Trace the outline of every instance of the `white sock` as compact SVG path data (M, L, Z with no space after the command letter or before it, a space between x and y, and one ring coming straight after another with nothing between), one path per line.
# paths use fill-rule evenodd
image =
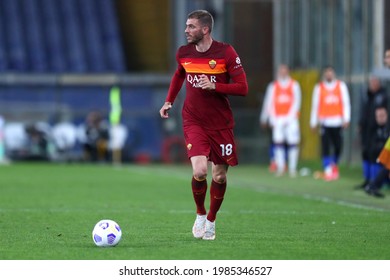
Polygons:
M297 167L299 155L299 150L298 146L294 146L289 146L288 149L288 155L289 167L289 171L290 173L294 173L297 171Z
M282 173L284 172L285 164L285 148L281 145L276 145L275 148L275 162L277 167L277 171L278 173Z

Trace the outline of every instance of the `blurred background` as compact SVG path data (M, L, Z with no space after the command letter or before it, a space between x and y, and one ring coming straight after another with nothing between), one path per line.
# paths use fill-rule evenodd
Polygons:
M231 98L236 120L235 130L241 163L268 163L269 132L259 129L259 116L266 86L274 77L274 73L279 63L287 63L292 71L292 76L300 82L303 94L301 120L302 143L301 159L319 159L319 138L308 130L312 89L320 77L321 68L326 65L333 65L339 78L345 81L349 87L352 106L352 124L346 133L343 161L349 164L360 160L360 144L357 135L357 123L361 98L367 87L368 77L374 69L382 67L385 48L390 46L389 24L390 2L382 0L126 0L0 0L0 100L1 154L11 160L79 161L83 160L110 161L114 158L120 162L186 162L181 126L181 104L185 96L183 89L168 121L161 121L158 112L165 99L171 76L176 68L175 55L177 48L185 42L184 31L187 14L194 9L207 9L216 17L213 38L233 44L240 56L247 74L250 94L245 98L235 97ZM123 143L112 143L111 138L115 126ZM122 151L114 156L116 148Z

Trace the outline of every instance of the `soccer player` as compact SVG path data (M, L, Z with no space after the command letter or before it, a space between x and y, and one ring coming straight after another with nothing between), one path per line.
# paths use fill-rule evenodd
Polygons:
M287 157L289 173L291 177L295 177L297 173L297 167L299 152L298 145L300 141L299 117L299 113L301 102L301 90L299 84L289 76L289 69L287 65L281 64L278 70L277 79L268 85L262 111L260 121L264 127L268 122L272 129L272 138L274 146L274 151L276 166L276 175L279 176L284 173L286 162L286 150L285 143L287 143Z
M317 130L318 126L320 126L320 130L322 150L322 159L324 171L324 178L326 181L337 180L339 176L338 162L342 151L342 145L343 139L342 130L348 127L350 122L351 108L348 89L345 82L337 79L333 67L328 66L323 69L323 81L316 85L313 92L310 125L313 131Z
M228 95L244 96L249 92L245 73L239 57L231 45L214 40L211 35L213 27L213 16L206 10L195 10L188 15L186 23L185 34L188 44L180 47L177 52L176 57L178 65L171 82L165 102L160 111L161 118L168 118L168 112L172 107L184 81L186 81L186 96L182 111L184 137L187 149L187 154L190 159L193 171L192 182L192 189L197 215L192 231L195 238L201 238L205 240L215 240L215 221L217 213L223 201L227 183L227 176L228 166L234 166L238 164L236 149L233 132L234 120L228 97ZM207 188L208 161L211 161L212 171L212 180L210 188L210 207L207 214L205 207L205 199Z

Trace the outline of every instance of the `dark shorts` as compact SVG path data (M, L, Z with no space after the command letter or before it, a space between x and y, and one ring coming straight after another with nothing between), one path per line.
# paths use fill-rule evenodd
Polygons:
M188 158L195 156L205 155L209 160L215 164L224 164L234 166L238 164L238 161L236 153L236 146L234 140L234 135L232 129L219 130L206 130L199 126L193 125L184 127L184 136L186 144Z

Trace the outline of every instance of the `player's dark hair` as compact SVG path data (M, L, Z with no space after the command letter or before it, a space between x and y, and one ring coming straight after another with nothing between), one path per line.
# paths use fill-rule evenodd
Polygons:
M325 70L330 70L335 71L334 67L331 65L325 65L322 69L323 72L327 71Z
M213 28L214 22L213 16L208 11L204 10L196 10L190 13L189 13L187 18L190 19L198 19L202 26L207 26L209 29L209 33L211 33Z
M382 105L379 105L375 107L375 110L385 110L387 113L388 110L386 106Z

